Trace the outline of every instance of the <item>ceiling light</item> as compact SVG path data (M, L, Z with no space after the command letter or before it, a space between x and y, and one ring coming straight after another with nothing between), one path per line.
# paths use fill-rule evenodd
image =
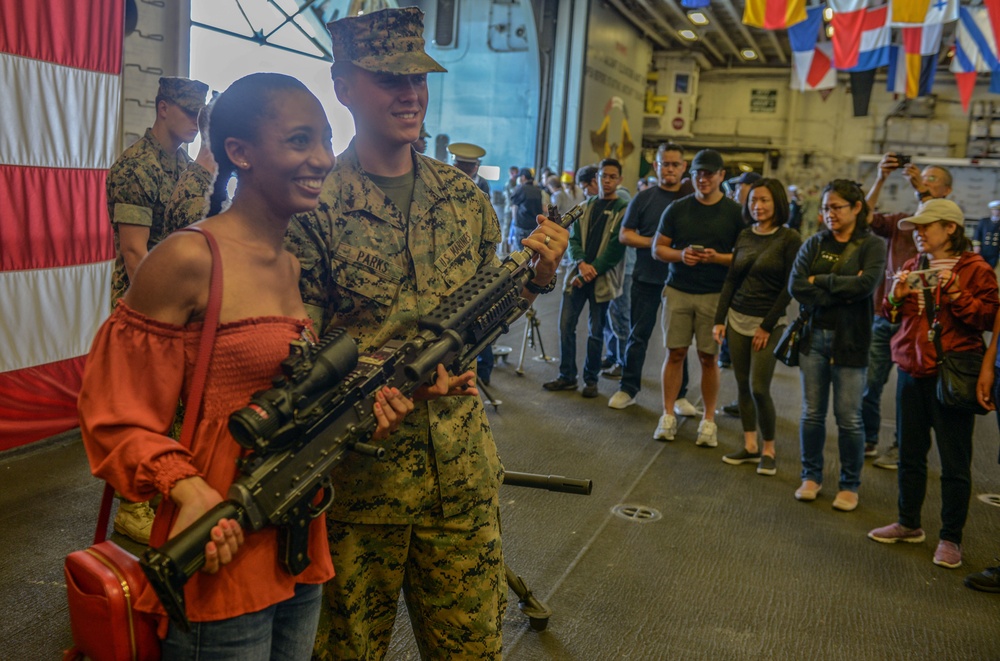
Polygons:
M826 28L826 35L828 39L832 39L834 33L834 29L832 25L828 25Z
M743 172L751 172L753 171L753 167L749 164L744 162L740 162L739 164L738 162L738 168Z
M742 57L746 60L754 60L758 58L757 52L750 48L743 48L740 53Z
M686 40L693 41L698 39L698 35L693 31L689 29L684 29L679 31L678 32L679 36Z
M710 21L707 15L700 11L691 11L687 13L688 19L694 24L700 26L708 25Z
M829 7L828 7L823 10L823 20L829 23L832 19L833 14L833 10Z

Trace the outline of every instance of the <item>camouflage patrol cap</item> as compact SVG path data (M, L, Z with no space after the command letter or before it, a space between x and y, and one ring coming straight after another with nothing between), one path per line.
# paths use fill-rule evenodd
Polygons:
M448 145L447 149L453 156L455 161L462 161L476 163L480 158L486 154L486 150L476 145L469 143L452 143Z
M349 62L362 69L373 72L405 75L448 71L424 51L425 43L423 36L423 12L415 7L388 8L357 16L343 18L329 23L327 28L331 36L334 62Z
M168 99L189 112L197 113L206 105L205 99L210 87L201 81L178 77L160 77L159 82L159 87L157 95Z

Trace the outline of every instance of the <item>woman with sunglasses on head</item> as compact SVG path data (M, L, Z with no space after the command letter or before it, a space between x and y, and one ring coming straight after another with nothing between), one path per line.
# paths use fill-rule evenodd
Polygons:
M728 338L731 361L738 388L740 416L744 432L742 449L724 456L723 461L728 464L757 463L757 474L768 476L776 474L775 443L776 410L769 391L776 361L774 350L786 321L785 312L791 298L787 286L791 268L801 244L799 233L785 226L789 216L789 206L783 183L775 179L765 178L752 182L743 209L743 219L751 226L740 233L733 250L733 257L718 304L713 335L720 346L724 338ZM759 423L764 445L758 444L757 427Z
M83 438L93 472L132 500L146 501L160 493L164 498L153 524L153 540L176 535L221 501L238 474L237 460L246 454L228 431L229 414L245 406L255 392L268 388L294 340L315 338L298 290L300 264L283 246L291 216L315 208L323 182L334 165L330 127L320 103L299 80L279 74L257 73L238 80L218 98L210 118L212 153L220 168L207 219L195 225L216 240L222 273L221 309L199 417L188 448L167 436L179 397L190 389L208 305L213 256L205 237L193 232L174 232L143 260L125 297L99 331L88 358L79 404ZM298 575L291 575L280 562L278 530L270 527L247 535L234 520L220 520L205 547L205 566L185 584L187 614L193 625L189 633L168 622L152 588L139 593L135 609L159 616L163 660L207 658L240 661L251 658L309 659L313 648L323 585L333 574L323 515L310 523L308 550L310 565ZM386 436L413 406L408 399L387 390L376 395L377 438ZM219 214L226 187L234 173L238 183L231 207Z
M853 181L838 179L829 183L823 190L821 211L825 228L804 242L793 265L789 286L790 293L799 302L806 321L802 331L799 353L803 399L800 427L800 449L802 465L802 483L794 495L800 501L814 501L822 488L826 431L825 423L832 389L840 459L839 490L832 504L835 509L846 512L856 509L864 457L864 433L861 412L873 316L871 297L883 275L886 259L886 242L870 231L867 222L869 211L862 188Z
M898 319L900 328L891 341L892 359L897 365L897 435L899 442L899 521L870 531L868 537L882 543L923 542L926 536L921 527L921 510L926 493L927 463L932 428L941 462L942 525L933 563L949 569L962 565L961 542L971 494L971 464L975 411L944 405L937 397L940 352L985 353L983 333L992 327L1000 304L996 275L983 258L973 252L963 230L965 216L959 206L950 200L932 199L921 206L916 215L899 221L900 230L912 230L919 256L908 260L894 277L882 308L886 317Z

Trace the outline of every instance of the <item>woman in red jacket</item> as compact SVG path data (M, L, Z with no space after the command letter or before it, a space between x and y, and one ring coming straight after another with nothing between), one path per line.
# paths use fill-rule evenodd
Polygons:
M897 434L899 441L899 522L869 531L869 538L884 543L906 542L919 543L926 538L921 526L921 511L926 491L928 453L933 429L941 462L942 526L933 563L950 569L961 565L961 541L971 493L971 457L975 412L944 406L936 397L938 354L932 333L936 333L944 352L984 353L983 332L991 328L999 307L997 278L986 262L973 252L963 231L964 215L956 203L937 198L924 204L915 216L899 221L899 229L912 230L919 255L908 261L894 278L883 306L884 317L902 323L891 343L893 361L898 364L897 393ZM927 270L933 270L936 280L927 276Z

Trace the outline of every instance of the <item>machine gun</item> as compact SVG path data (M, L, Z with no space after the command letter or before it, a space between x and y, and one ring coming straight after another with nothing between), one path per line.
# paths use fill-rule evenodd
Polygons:
M161 547L148 549L139 562L170 618L186 631L190 628L185 609L183 588L188 579L205 564L204 547L210 539L211 528L224 518L235 519L247 531L257 531L269 525L279 526L279 560L292 575L300 574L310 563L307 551L309 523L330 507L334 496L329 474L349 450L380 458L385 450L364 442L377 426L372 410L376 392L385 386L394 387L407 396L433 378L439 362L457 374L525 312L529 304L519 295L525 285L535 274L529 263L535 251L525 248L508 256L499 266L485 266L418 322L418 332L408 341L389 341L375 351L360 356L354 341L342 328L329 331L315 347L302 339L291 343L289 357L282 362L282 373L274 378L273 388L254 394L248 406L230 415L229 428L236 442L252 451L237 464L241 474L229 489L226 499ZM582 204L561 216L550 205L548 218L566 228L582 214Z

